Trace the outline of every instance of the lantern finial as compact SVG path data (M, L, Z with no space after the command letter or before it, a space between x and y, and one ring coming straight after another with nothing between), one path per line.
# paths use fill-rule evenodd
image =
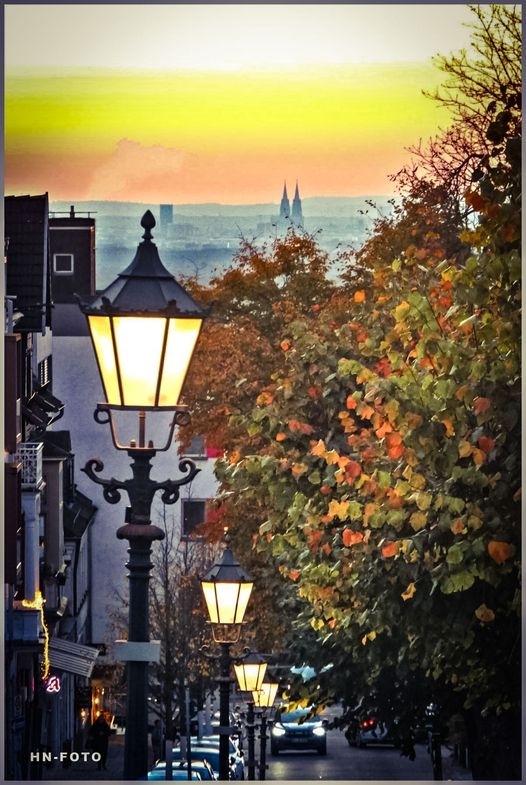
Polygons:
M155 218L150 210L147 210L144 214L141 220L141 225L145 231L142 239L150 241L152 238L151 230L153 229L156 224Z

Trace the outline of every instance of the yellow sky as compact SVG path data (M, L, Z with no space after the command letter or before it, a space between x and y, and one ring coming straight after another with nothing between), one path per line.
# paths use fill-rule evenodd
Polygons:
M225 203L277 201L284 180L301 183L302 196L379 194L392 192L389 177L407 161L406 148L434 134L438 126L448 124L443 111L421 93L439 83L441 76L431 63L431 56L467 45L469 30L461 23L472 19L464 6L276 4L236 5L160 5L20 6L7 4L5 38L5 187L7 193L49 192L51 200L111 199L152 202L218 201Z

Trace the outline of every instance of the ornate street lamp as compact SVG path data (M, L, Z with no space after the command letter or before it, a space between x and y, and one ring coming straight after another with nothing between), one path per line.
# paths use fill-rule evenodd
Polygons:
M267 668L267 664L260 655L249 650L241 662L234 662L234 668L239 688L243 692L248 692L252 693L261 689Z
M272 683L263 682L259 690L253 692L253 697L254 705L259 708L268 708L273 706L279 685L279 683L270 682Z
M234 664L234 668L238 683L239 689L243 692L253 693L260 691L267 668L267 663L256 653L249 651L243 661ZM246 723L248 754L247 767L249 780L255 780L255 738L254 734L255 728L254 703L251 699L247 701L247 719Z
M259 780L266 780L266 759L267 723L265 709L273 706L279 686L278 682L263 682L259 690L253 692L252 694L255 707L262 709L260 731L260 762L259 767L260 773Z
M190 482L199 472L192 460L184 459L179 462L180 479L157 482L150 479L151 460L158 451L165 451L171 446L175 426L189 423L188 409L179 404L180 395L203 320L207 314L175 280L162 263L151 235L156 220L148 210L140 221L145 233L133 261L106 289L90 302L79 302L81 309L86 316L106 400L98 404L94 415L97 423L109 423L115 448L126 451L132 459L132 478L122 481L97 477L105 465L98 459L90 459L82 470L96 483L102 486L104 499L111 504L119 503L122 489L127 492L130 502L125 514L125 524L118 529L117 538L129 540L129 630L123 658L127 660L127 714L124 761L124 779L134 780L146 776L148 769L147 680L148 663L152 658L152 647L149 641L148 586L152 564L150 560L152 542L164 538L164 532L150 521L152 501L157 491L162 491L162 502L170 505L178 500L180 487ZM146 441L146 412L164 410L174 413L165 443L159 448L150 440ZM114 411L138 411L138 434L125 445L120 443L116 431Z
M230 656L230 645L238 641L246 609L253 587L253 581L236 561L230 548L228 534L225 538L226 545L221 560L212 567L200 581L211 624L214 641L220 645L220 652L218 656L220 667L220 675L218 679L220 696L219 757L219 780L229 780L229 736L231 732L229 719L230 677L230 666L233 661ZM203 647L205 655L207 647Z

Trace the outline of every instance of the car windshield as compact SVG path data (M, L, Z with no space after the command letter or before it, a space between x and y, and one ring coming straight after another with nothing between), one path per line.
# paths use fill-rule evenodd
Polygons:
M308 709L302 709L289 712L285 713L281 713L279 718L281 722L290 723L296 723L307 718L310 713Z

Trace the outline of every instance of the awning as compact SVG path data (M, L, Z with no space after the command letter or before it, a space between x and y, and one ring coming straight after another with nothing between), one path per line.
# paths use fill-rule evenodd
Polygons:
M51 637L49 643L49 655L51 668L65 671L86 677L90 677L97 657L99 653L98 649L58 638Z

